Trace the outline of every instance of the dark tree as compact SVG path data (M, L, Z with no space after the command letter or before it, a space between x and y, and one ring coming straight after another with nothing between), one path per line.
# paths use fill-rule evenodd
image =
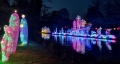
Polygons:
M86 21L92 23L94 27L99 27L103 25L101 24L105 21L103 21L104 17L103 19L103 14L99 11L99 7L90 7L88 10L88 11L86 15Z
M99 10L100 14L102 14L102 19L101 17L100 15L100 19L99 17L100 20L101 18L103 22L100 23L105 27L112 28L113 27L117 27L116 23L117 24L118 24L120 20L120 11L119 13L120 9L120 4L119 6L120 1L118 0L92 0L93 4L91 7L91 8L94 7L98 7L98 12ZM96 14L91 13L91 16L88 15L87 13L88 16L86 17L89 17L89 20L90 19L94 18L98 17L96 15ZM98 20L96 24L101 21ZM89 21L88 18L87 18L88 22ZM90 10L89 8L88 10ZM90 13L89 11L88 13ZM90 18L90 17L93 17L91 18ZM96 9L97 11L97 8ZM92 14L93 14L93 15L92 16ZM94 14L94 17L93 16ZM92 20L92 22L93 22L93 21Z

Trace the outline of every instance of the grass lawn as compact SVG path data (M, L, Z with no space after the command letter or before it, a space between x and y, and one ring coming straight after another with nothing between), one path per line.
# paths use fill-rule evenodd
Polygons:
M43 46L32 41L29 41L29 45L23 46L18 45L20 46L18 46L17 51L15 54L11 54L9 61L4 63L2 62L0 62L0 64L69 64L69 63L62 60L55 55L51 53L48 49L44 48ZM0 59L1 57L1 51L0 53Z

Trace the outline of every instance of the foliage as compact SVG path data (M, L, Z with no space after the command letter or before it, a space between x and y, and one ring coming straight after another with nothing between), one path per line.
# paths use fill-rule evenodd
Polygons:
M117 28L117 22L118 24L120 20L119 16L120 18L120 11L119 13L120 9L120 4L119 6L120 1L118 0L92 0L93 4L93 5L90 6L87 13L86 18L88 21L92 22L96 21L97 22L93 24L99 24L105 27L112 28L110 27L115 27L116 26Z
M43 26L46 25L50 27L52 29L50 30L54 30L57 26L59 29L61 29L61 27L67 26L71 25L70 24L69 20L70 22L69 18L69 11L65 8L63 8L57 11L55 10L50 12L49 9L50 11L50 7L45 6L43 9L43 13L42 11L43 15L41 15L41 19L40 19L42 23ZM71 24L72 24L72 23L71 22ZM59 27L60 27L60 28L59 28Z

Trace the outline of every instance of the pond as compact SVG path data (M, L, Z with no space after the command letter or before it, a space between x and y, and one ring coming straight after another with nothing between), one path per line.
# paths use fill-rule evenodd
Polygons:
M97 60L98 58L98 60L102 59L109 62L109 60L115 61L119 61L120 59L120 42L119 40L115 40L99 39L95 38L79 37L71 36L57 35L43 34L41 35L44 40L44 41L49 42L50 46L50 50L51 48L53 52L57 52L55 53L57 54L61 57L65 59L71 59L77 61L75 62L79 62L82 60L80 60L81 58L84 63L86 61L83 61L83 59L91 62L92 61ZM52 41L52 45L51 43Z

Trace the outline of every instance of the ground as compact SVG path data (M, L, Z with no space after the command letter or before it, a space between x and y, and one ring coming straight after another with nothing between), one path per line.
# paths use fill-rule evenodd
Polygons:
M51 53L48 49L45 48L41 45L35 42L31 41L28 42L29 44L25 46L21 46L19 45L17 49L17 52L15 54L11 54L10 59L9 61L4 63L2 62L0 62L0 64L70 64L62 60L55 55ZM1 57L1 51L0 53L0 59Z

